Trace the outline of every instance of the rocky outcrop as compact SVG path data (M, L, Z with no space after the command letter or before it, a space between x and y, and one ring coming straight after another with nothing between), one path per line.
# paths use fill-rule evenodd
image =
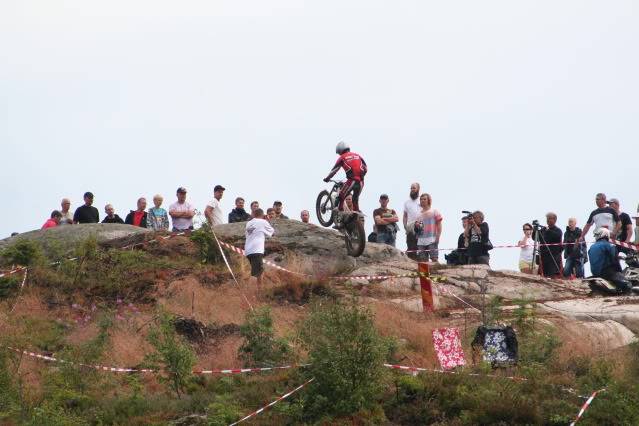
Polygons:
M131 241L138 242L144 240L145 236L151 233L149 230L129 225L115 224L86 224L82 225L69 225L61 226L44 230L37 230L28 232L9 238L0 241L0 250L18 241L25 240L33 241L39 243L46 252L53 252L61 254L73 252L79 244L91 237L96 238L97 242L101 244L111 244L115 242L119 242L126 246L126 241Z

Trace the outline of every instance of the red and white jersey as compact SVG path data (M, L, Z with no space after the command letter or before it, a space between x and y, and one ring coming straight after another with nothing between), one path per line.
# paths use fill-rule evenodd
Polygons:
M333 175L341 168L343 168L348 179L359 181L363 181L367 171L367 166L365 161L359 154L352 152L344 152L339 158L330 174Z

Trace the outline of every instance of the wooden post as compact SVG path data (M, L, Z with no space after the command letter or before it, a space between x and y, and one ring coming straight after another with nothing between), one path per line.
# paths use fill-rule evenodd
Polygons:
M433 293L432 281L429 277L429 264L425 262L418 262L418 270L420 278L422 300L424 313L429 312L434 312L435 308L435 297Z

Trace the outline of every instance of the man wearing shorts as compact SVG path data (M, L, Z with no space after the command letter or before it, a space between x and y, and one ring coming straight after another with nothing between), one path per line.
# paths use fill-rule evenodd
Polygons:
M255 212L255 217L247 223L245 234L245 254L249 261L251 266L251 275L257 279L257 284L258 296L260 292L262 284L263 264L264 251L265 241L267 237L271 237L274 233L274 229L268 221L264 219L264 211L258 208Z

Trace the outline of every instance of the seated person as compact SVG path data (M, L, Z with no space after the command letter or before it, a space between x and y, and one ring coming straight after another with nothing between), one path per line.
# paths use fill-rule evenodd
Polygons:
M49 219L45 222L41 229L46 229L58 226L61 222L62 218L62 214L59 210L54 210L51 214Z
M602 278L612 283L620 293L628 292L632 290L632 285L623 277L621 266L619 262L616 247L609 242L610 232L607 228L600 228L595 231L596 244L592 245L588 252L591 264L591 270L594 277Z
M106 204L105 209L106 216L103 220L102 223L107 224L111 223L111 224L115 223L116 224L124 224L124 222L116 213L115 215L114 207L110 204Z

